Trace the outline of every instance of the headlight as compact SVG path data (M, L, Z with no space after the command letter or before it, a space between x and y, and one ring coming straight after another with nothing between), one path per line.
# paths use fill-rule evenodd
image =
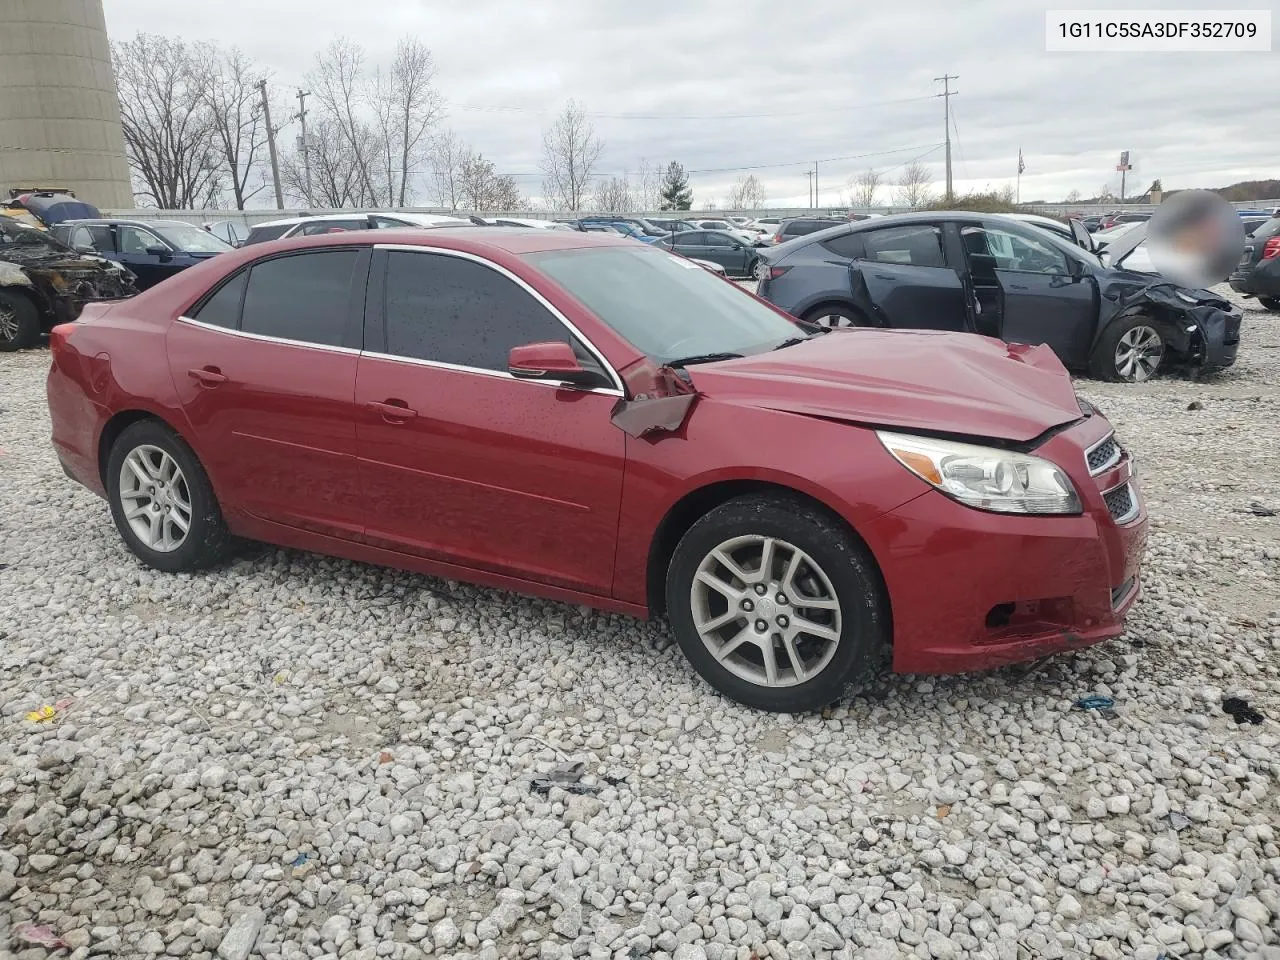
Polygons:
M994 512L1032 514L1077 514L1082 511L1081 502L1070 480L1062 470L1047 460L1010 451L936 439L877 431L877 436L889 452L910 471L954 499L973 508Z

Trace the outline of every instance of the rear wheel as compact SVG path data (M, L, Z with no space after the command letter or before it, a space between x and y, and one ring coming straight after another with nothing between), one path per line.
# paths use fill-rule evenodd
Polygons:
M1143 314L1133 314L1118 319L1103 333L1090 360L1090 373L1098 379L1120 382L1143 382L1156 374L1167 350L1164 338L1150 317Z
M156 420L144 420L126 428L111 448L105 477L113 520L129 549L149 566L168 572L193 571L214 564L228 556L233 544L208 477L191 448L170 428Z
M725 503L696 522L680 541L670 562L666 587L668 613L677 641L694 668L718 690L738 702L771 711L794 712L818 710L838 698L851 675L888 641L887 611L874 562L867 551L838 523L809 504L777 496L748 496Z
M1259 297L1260 303L1266 310L1280 312L1280 298L1272 297Z
M804 320L826 327L866 327L871 326L866 317L859 311L849 306L837 304L828 304L817 307L805 315Z
M24 295L12 291L0 290L0 351L11 352L31 346L37 341L40 331L40 320L39 313L34 303Z

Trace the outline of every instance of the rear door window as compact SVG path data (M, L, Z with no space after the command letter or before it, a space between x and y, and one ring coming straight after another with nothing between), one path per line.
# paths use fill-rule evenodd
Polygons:
M244 300L241 328L243 332L320 345L343 346L347 338L349 292L358 254L356 250L323 250L275 258L254 264L250 270Z
M941 227L931 224L914 224L904 226L888 227L862 233L865 250L863 258L871 261L904 265L935 267L946 267L946 262L943 253Z

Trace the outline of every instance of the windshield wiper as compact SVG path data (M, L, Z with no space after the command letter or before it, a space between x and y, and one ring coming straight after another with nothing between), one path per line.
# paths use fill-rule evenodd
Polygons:
M806 336L799 336L787 338L779 343L771 349L775 351L779 350L805 342L821 334L829 333L831 328L823 326L819 326Z
M666 366L674 368L682 367L692 364L704 363L741 358L744 354L733 352L714 352L710 353L692 355L667 361Z

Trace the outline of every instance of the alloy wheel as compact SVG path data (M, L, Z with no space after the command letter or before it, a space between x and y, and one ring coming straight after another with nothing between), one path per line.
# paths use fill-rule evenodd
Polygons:
M12 307L6 304L0 303L0 340L12 341L18 337L18 317Z
M1145 324L1133 327L1122 335L1116 347L1114 359L1116 372L1121 378L1133 382L1141 382L1151 377L1156 371L1163 356L1164 348L1163 340L1154 328Z
M699 565L690 590L691 613L695 629L706 648L725 669L752 684L769 687L794 686L816 677L830 664L841 638L841 607L831 580L812 557L784 539L748 534L727 540L708 552Z
M119 495L124 518L134 533L145 546L157 552L168 553L178 549L186 539L192 520L191 496L185 476L175 459L162 448L152 445L141 445L128 452L120 471Z

